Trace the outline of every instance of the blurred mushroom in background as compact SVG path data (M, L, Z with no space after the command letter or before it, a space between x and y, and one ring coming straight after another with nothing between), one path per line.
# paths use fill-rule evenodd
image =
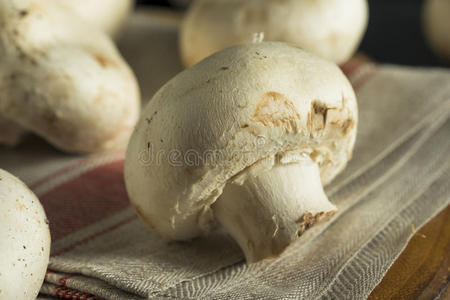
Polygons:
M134 74L119 53L110 38L103 32L82 19L58 2L51 0L0 0L0 57L0 116L2 124L0 135L0 141L10 145L16 144L24 130L35 133L59 149L73 153L89 153L124 147L139 116L140 106L140 94Z
M61 2L85 20L104 31L104 32L113 37L118 37L120 34L134 6L134 0L65 0Z
M180 41L182 60L186 66L192 66L204 58L218 51L231 46L252 41L255 33L264 33L264 41L280 41L290 43L312 53L339 64L347 61L356 51L361 41L366 29L368 21L368 5L367 0L319 0L315 1L301 0L288 0L284 1L268 0L197 0L192 2L187 14L182 28Z
M450 0L427 0L423 9L423 19L425 35L431 48L442 58L449 62L450 62Z

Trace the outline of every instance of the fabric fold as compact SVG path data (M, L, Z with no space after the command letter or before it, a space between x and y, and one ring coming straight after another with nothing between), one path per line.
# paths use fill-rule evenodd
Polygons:
M24 179L38 195L48 215L52 232L52 251L48 273L41 291L41 298L88 299L290 299L366 298L381 279L412 237L411 224L418 229L450 203L449 173L450 133L450 71L441 69L412 68L352 61L343 68L356 90L360 114L359 131L353 159L343 173L325 189L331 200L338 206L339 212L330 222L317 225L308 231L278 259L247 266L237 245L224 232L215 232L208 237L185 243L168 243L149 231L130 207L123 180L123 152L84 157L68 157L43 144L30 148L24 146L15 151L0 149L0 166ZM155 69L147 70L149 66L171 66L164 73L164 81L180 70L177 51L156 54L157 63L139 61L151 56L154 42L161 39L175 48L179 21L175 18L164 18L151 11L140 10L133 18L125 35L127 44L141 45L138 50L131 46L121 47L137 72L141 86L145 86L145 94L151 96L162 82L162 77L155 81Z

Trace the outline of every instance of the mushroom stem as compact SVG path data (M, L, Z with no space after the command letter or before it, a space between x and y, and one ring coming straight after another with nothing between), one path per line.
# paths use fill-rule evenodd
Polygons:
M330 203L323 189L320 177L319 167L308 157L297 162L285 164L279 163L275 164L269 169L260 170L261 168L247 170L235 180L227 184L221 196L216 202L213 207L216 218L221 224L237 242L243 250L248 263L256 262L266 258L279 256L284 250L306 230L319 221L335 213L336 207Z

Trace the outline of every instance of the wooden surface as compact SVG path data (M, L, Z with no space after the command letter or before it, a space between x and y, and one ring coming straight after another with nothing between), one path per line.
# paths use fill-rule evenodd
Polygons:
M409 243L407 247L393 265L382 281L372 293L369 298L370 300L381 299L450 299L450 290L449 286L450 270L450 205L416 233Z

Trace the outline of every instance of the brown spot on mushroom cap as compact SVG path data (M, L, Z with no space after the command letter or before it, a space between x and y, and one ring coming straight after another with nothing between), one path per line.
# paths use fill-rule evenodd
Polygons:
M348 100L344 96L342 99L342 105L339 107L328 107L323 103L317 100L311 102L311 111L308 115L307 123L307 127L311 134L311 137L316 132L324 130L327 124L331 111L337 112L341 115L338 120L332 117L329 119L335 119L328 124L340 128L343 135L346 135L355 127L356 123L348 107Z
M296 222L300 223L300 227L298 231L298 236L300 236L314 225L317 223L325 220L328 219L336 213L336 211L329 211L327 212L320 212L314 215L311 213L306 213Z
M19 12L19 16L23 18L24 17L25 17L30 13L26 10L20 10Z
M355 126L355 122L350 116L349 118L343 121L336 121L329 123L332 125L340 128L343 135L347 135Z
M106 57L99 54L93 54L93 57L102 68L115 67L117 67L117 63L114 61Z
M99 87L97 96L96 97L93 102L93 104L99 105L103 102L108 99L119 99L119 96L113 92L102 86L100 87Z
M265 126L276 127L283 127L289 131L298 130L298 122L301 118L300 115L296 110L294 105L285 95L275 92L271 91L264 94L259 102L256 107L251 120L261 123Z
M328 110L331 109L327 107L327 105L317 100L316 101L312 101L311 106L311 110L308 116L307 124L308 128L311 133L319 131L324 129L326 125L327 120Z
M350 118L348 119L343 122L343 126L341 127L343 131L344 136L345 135L352 129L353 129L355 125L355 121L352 119Z
M347 116L339 120L335 120L329 123L333 126L340 128L343 135L347 135L356 125L355 119L354 119L352 114L348 107L348 104L349 100L343 96L342 99L342 103L340 108L329 108L329 110L335 110L339 112L340 113L344 113L344 110Z
M16 200L16 203L17 209L21 211L26 209L26 206L18 200Z

